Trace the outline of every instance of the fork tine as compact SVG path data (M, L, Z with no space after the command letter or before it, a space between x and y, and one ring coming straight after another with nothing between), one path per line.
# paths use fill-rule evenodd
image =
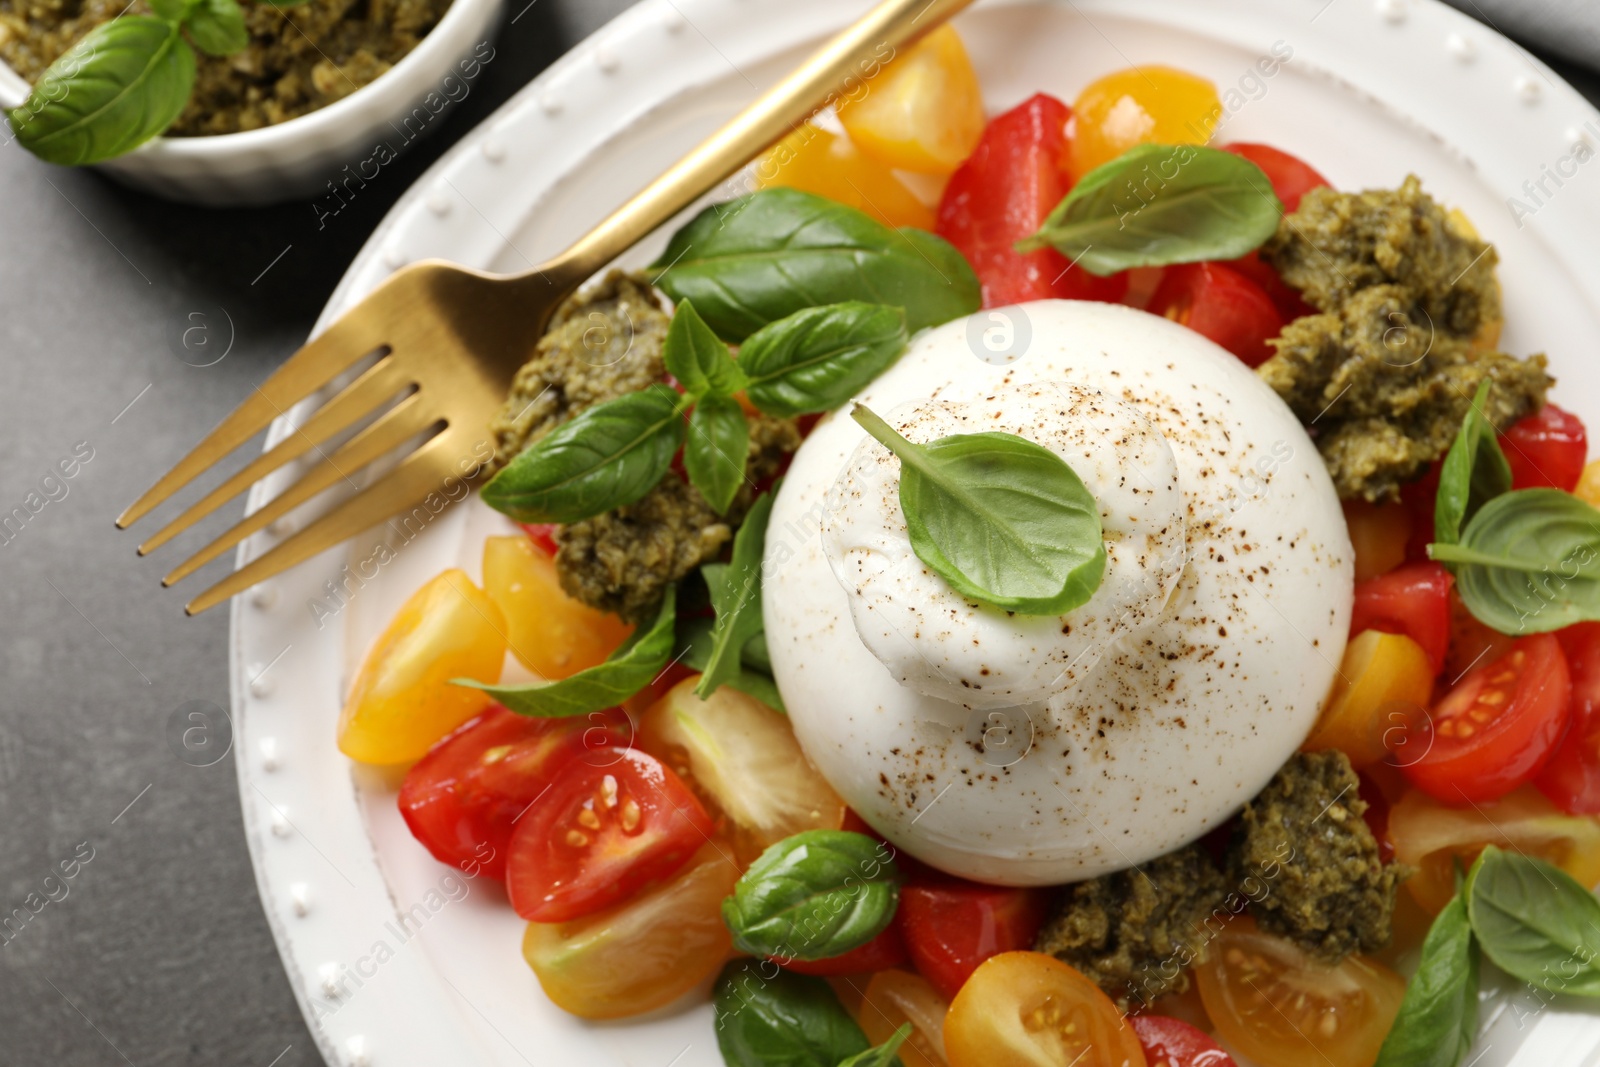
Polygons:
M370 317L348 313L303 346L182 459L116 519L116 526L124 529L164 502L205 470L269 424L275 418L383 344L381 338L370 335Z
M384 357L314 413L284 441L261 455L174 519L138 547L138 555L143 556L160 547L276 469L315 448L321 453L320 445L330 437L351 425L394 396L407 383L393 358Z
M176 568L161 581L163 586L173 585L286 513L391 451L438 420L438 416L424 409L420 394L413 394L363 430L331 455L326 456L302 477Z
M185 612L191 616L219 604L263 580L300 563L402 511L422 503L430 495L449 492L445 484L451 476L467 484L462 473L461 436L447 431L432 438L374 485L333 509L313 524L207 590L186 605Z

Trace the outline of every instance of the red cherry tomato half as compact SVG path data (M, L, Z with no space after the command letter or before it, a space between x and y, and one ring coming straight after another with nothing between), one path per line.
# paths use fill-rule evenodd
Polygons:
M1024 253L1015 252L1014 243L1033 234L1070 189L1070 183L1057 166L1066 143L1065 128L1071 110L1059 100L1040 93L989 122L974 152L950 178L939 205L936 232L957 247L971 264L982 285L983 307L989 308L1051 297L1115 302L1126 289L1126 277L1118 275L1102 279L1074 266L1053 248Z
M579 718L541 719L518 715L496 704L442 740L407 773L398 798L399 809L412 833L438 860L472 873L503 880L510 841L517 818L569 763L590 757L597 750L630 743L632 730L627 716L618 708Z
M534 524L525 523L519 524L536 547L552 558L557 554L559 547L555 539L555 533L558 528L558 524Z
M1588 622L1568 627L1555 634L1567 658L1571 681L1571 722L1567 733L1544 769L1535 780L1535 785L1555 804L1570 814L1600 814L1600 623Z
M1379 785L1366 771L1358 772L1358 794L1367 805L1363 817L1379 846L1380 859L1386 863L1394 859L1394 848L1388 832L1390 802Z
M1459 804L1497 799L1540 772L1567 729L1571 688L1568 665L1558 640L1548 633L1517 640L1502 657L1470 671L1444 698L1436 703L1429 716L1415 728L1419 735L1406 740L1426 755L1401 769L1410 782L1444 803Z
M1425 562L1407 564L1385 574L1356 584L1350 636L1369 629L1411 637L1423 649L1435 674L1442 668L1450 637L1450 593L1454 578L1440 563Z
M1235 1062L1209 1035L1190 1024L1174 1018L1152 1015L1139 1015L1128 1018L1151 1067L1236 1067Z
M1442 460L1432 463L1422 478L1401 487L1401 502L1411 513L1411 534L1406 547L1406 559L1416 561L1428 560L1426 546L1435 539L1435 512Z
M1285 213L1292 213L1296 211L1304 194L1317 187L1325 187L1331 184L1320 173L1300 159L1284 151L1259 143L1238 142L1219 146L1223 150L1245 158L1261 169L1265 174L1279 200L1283 203Z
M898 922L893 922L871 941L841 955L821 960L807 961L791 959L772 960L791 972L814 976L833 976L870 973L900 966L908 960L907 949Z
M1512 425L1498 440L1511 466L1514 489L1549 487L1570 492L1577 485L1587 458L1586 428L1578 417L1552 404L1548 404L1538 412Z
M938 875L902 887L898 916L913 963L946 999L952 999L977 967L992 956L1011 951L1030 949L1044 921L1049 898L1045 891L996 887Z
M1169 267L1150 302L1149 311L1185 325L1225 348L1251 367L1258 366L1273 354L1267 342L1281 332L1283 320L1274 302L1264 289L1236 270L1218 263L1194 263Z
M676 873L710 837L714 824L703 806L676 774L649 755L634 749L612 748L600 750L590 760L569 764L543 796L533 802L520 819L510 843L506 882L511 903L521 917L536 922L566 922L605 909Z

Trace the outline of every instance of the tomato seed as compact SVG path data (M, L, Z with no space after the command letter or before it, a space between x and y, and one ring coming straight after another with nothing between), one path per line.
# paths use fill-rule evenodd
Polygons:
M591 808L584 808L579 813L577 817L577 821L586 828L592 830L596 830L600 829L601 823L597 814Z
M600 788L600 797L607 808L615 807L617 803L618 789L617 779L612 775L607 774L603 777Z
M568 845L577 848L585 847L589 842L589 837L577 829L567 831L565 840Z
M622 806L619 818L620 824L624 832L631 833L638 829L641 818L641 812L637 803L630 798Z

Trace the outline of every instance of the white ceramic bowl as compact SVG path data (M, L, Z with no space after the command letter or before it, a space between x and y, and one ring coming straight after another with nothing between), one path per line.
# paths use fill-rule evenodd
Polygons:
M290 121L256 130L215 136L158 138L125 155L98 165L99 169L122 183L168 199L212 206L261 205L328 193L328 183L369 178L391 157L447 120L456 100L462 99L494 57L493 39L503 8L501 0L454 0L436 27L390 70L346 98ZM29 86L11 69L0 62L0 102L12 107L28 95Z

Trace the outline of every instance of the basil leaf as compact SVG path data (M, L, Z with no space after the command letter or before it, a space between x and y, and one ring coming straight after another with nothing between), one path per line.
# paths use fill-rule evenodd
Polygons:
M689 393L699 396L710 394L728 396L744 387L743 374L728 348L705 323L689 300L683 300L676 308L663 343L662 355L666 368Z
M744 480L748 458L750 429L746 417L738 402L725 396L705 394L697 401L690 420L684 455L684 468L692 485L698 489L716 513L722 515L726 513Z
M183 22L188 18L191 12L201 0L150 0L150 6L154 15L170 22Z
M185 24L194 45L211 56L225 56L235 54L248 46L250 39L243 12L236 0L200 0Z
M708 657L696 692L703 700L739 672L741 651L752 637L763 629L762 576L761 569L766 531L773 501L773 493L765 493L753 504L734 538L731 560L725 569L712 564L701 567L716 614Z
M454 679L451 684L484 690L511 711L527 716L548 718L571 717L618 705L650 684L668 665L675 644L676 588L669 587L655 618L648 629L638 629L603 662L558 681L515 686L488 685L469 679Z
M1477 1027L1479 954L1467 916L1466 900L1459 892L1436 917L1423 943L1418 970L1409 981L1398 1015L1382 1045L1375 1067L1458 1067L1474 1043Z
M1169 146L1148 144L1134 148L1085 175L1048 216L1038 232L1015 245L1020 252L1051 246L1091 274L1107 275L1131 268L1237 258L1261 246L1276 230L1284 209L1263 172L1254 163L1232 153L1194 145Z
M682 412L687 401L667 385L654 383L639 391L598 404L560 425L517 456L481 489L483 502L522 523L573 523L639 500L655 486L668 469L685 436Z
M721 684L746 694L774 710L786 713L786 708L771 674L770 660L766 659L764 634L757 634L746 643L740 657L740 667L730 676L725 671ZM692 670L704 672L710 660L713 621L707 617L688 620L679 630L679 662ZM708 564L702 567L702 572L711 567L725 569L726 564Z
M761 328L742 344L738 362L748 380L744 390L752 403L763 411L783 418L828 410L843 404L891 365L903 351L908 337L904 313L896 307L855 301L804 309Z
M1537 987L1559 993L1600 997L1600 899L1562 870L1542 860L1490 846L1479 857L1468 876L1465 892L1469 920L1485 955L1505 972Z
M925 445L912 444L866 407L856 405L851 415L876 439L902 460L899 497L912 547L919 558L962 595L974 601L1023 614L1061 614L1088 602L1103 578L1106 560L1100 516L1095 500L1071 467L1051 450L1006 432L952 435Z
M882 1044L840 1061L839 1067L896 1067L901 1063L896 1054L912 1032L912 1024L908 1022L903 1024Z
M195 77L195 56L174 22L151 16L125 16L97 26L53 62L39 78L25 103L7 113L12 129L21 145L43 160L66 166L95 163L126 153L166 130L188 104Z
M1600 620L1600 512L1573 495L1553 488L1511 491L1486 502L1467 525L1458 544L1433 543L1429 547L1429 557L1450 565L1456 574L1456 588L1471 613L1483 623L1506 634L1551 632L1577 622Z
M1496 431L1482 412L1493 382L1486 379L1480 385L1455 440L1442 465L1436 499L1434 538L1437 543L1450 544L1458 542L1462 525L1471 519L1486 502L1512 489L1512 476L1510 466L1498 443Z
M678 302L690 299L719 337L739 342L764 326L806 308L858 299L904 308L910 331L952 320L979 309L980 293L977 278L963 256L951 244L922 230L892 230L858 210L816 195L789 188L772 188L708 207L675 233L653 269L660 272L654 282Z
M837 1067L841 1060L868 1050L870 1043L825 980L784 970L766 961L734 960L725 966L714 988L714 1007L718 1046L727 1067Z
M871 941L891 923L898 903L900 876L887 846L863 834L839 830L810 830L789 837L768 848L741 877L722 906L723 917L739 950L780 960L820 960L842 955Z

